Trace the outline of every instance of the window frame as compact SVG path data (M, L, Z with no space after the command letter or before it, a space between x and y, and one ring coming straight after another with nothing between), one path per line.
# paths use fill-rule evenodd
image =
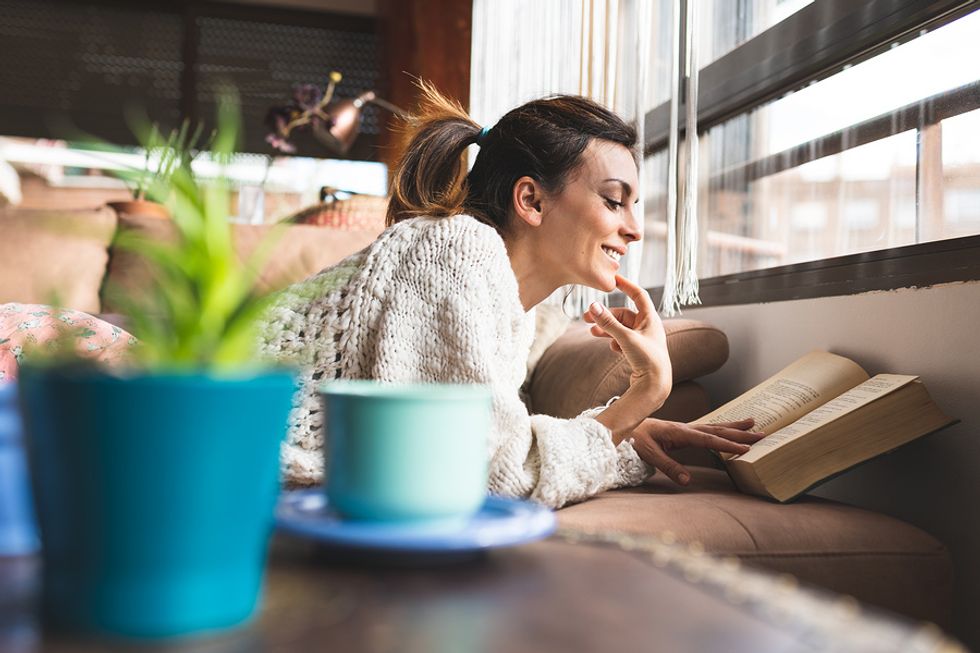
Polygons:
M925 29L932 30L980 8L977 0L873 0L857 3L847 0L817 0L701 69L699 82L698 133L820 79L831 76L847 65L873 57L894 44L912 40ZM980 279L980 235L910 245L700 279L702 305L730 305L822 297ZM765 176L915 128L921 141L922 129L945 119L980 107L980 80L854 125L845 141L842 131L826 135L770 157L747 163L739 169L753 178ZM667 146L670 103L666 102L645 113L644 157L656 154ZM680 125L683 130L685 110L681 94ZM663 288L650 288L651 296L660 297Z

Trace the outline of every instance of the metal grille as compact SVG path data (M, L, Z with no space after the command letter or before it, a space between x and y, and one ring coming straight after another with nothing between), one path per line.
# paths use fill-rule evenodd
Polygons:
M348 98L378 85L378 45L372 20L299 12L199 2L138 4L106 0L82 3L59 0L0 0L0 131L1 135L64 138L78 137L80 130L125 145L136 141L124 117L127 105L142 107L166 130L177 125L185 113L207 121L213 120L215 91L226 81L237 87L241 98L246 151L266 153L264 117L269 106L288 102L294 82L324 84L331 69L345 74L337 96ZM374 144L380 128L377 107L365 108L361 135L350 157L377 159ZM309 140L299 140L302 155L327 156L328 151Z
M144 106L154 120L173 125L179 120L180 83L183 67L181 56L181 18L173 13L27 0L0 0L0 133L9 135L63 137L77 136L78 129L112 140L132 141L133 137L124 120L124 107L134 103Z
M272 105L285 104L295 83L314 83L325 87L330 70L340 70L345 77L337 90L337 97L352 97L363 91L375 88L378 80L377 39L374 33L341 31L324 27L309 27L204 16L196 20L199 46L196 58L197 100L200 115L206 117L214 115L213 99L220 84L228 81L239 90L244 123L247 127L245 148L250 151L264 151L264 130L252 126L262 126L267 109ZM376 135L379 131L377 108L369 105L363 112L362 135ZM300 140L301 152L315 153L317 148L308 142Z

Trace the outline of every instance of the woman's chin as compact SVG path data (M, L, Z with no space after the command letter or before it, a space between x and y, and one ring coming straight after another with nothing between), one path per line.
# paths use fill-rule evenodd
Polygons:
M607 293L614 292L617 288L615 275L606 276L604 275L594 279L585 285L591 288Z

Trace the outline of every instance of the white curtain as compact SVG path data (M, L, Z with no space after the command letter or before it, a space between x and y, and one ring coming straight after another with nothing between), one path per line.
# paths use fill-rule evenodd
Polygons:
M696 273L698 245L698 147L697 130L698 62L697 39L681 37L682 10L691 35L698 33L700 0L660 0L656 7L653 0L474 0L471 71L471 115L484 126L492 126L506 111L529 100L556 93L582 94L602 103L636 124L640 143L645 141L643 118L649 107L651 40L655 31L654 9L671 23L669 94L671 111L667 193L668 199L665 279L661 310L667 316L679 313L681 306L700 303ZM565 305L567 312L581 313L594 298L606 299L599 293L586 288L560 289L549 301ZM637 242L623 260L623 275L638 281L642 246ZM682 132L679 126L681 95L688 98L684 119L690 128ZM645 189L641 187L637 214L643 222ZM645 177L641 161L641 186Z
M470 114L481 125L492 126L504 113L525 102L551 94L581 94L604 104L628 121L635 121L642 144L645 88L647 75L652 0L473 0ZM569 314L581 314L592 300L606 298L589 288L575 287L557 291L548 301L564 305ZM623 275L636 280L640 270L641 244L635 243L623 261ZM641 189L641 202L635 209L642 225L644 214Z
M680 314L681 305L700 304L697 270L699 173L697 116L699 70L697 40L691 36L698 33L700 0L671 0L671 72L668 80L671 85L668 157L666 265L664 287L660 311L665 317ZM683 135L679 127L680 96L686 97L685 127ZM681 29L681 14L683 10L687 27L686 38Z

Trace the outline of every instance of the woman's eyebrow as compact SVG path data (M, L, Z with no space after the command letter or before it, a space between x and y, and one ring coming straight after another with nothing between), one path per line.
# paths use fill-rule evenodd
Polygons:
M614 182L619 183L622 187L625 197L629 197L632 196L632 189L631 185L627 182L621 179L617 178L608 178L603 180L602 179L602 183L609 182Z

